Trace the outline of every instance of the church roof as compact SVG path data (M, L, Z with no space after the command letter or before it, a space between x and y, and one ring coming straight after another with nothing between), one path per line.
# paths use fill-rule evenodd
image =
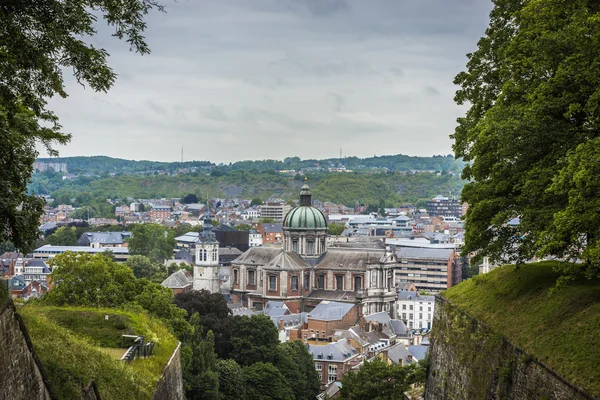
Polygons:
M162 286L173 289L178 288L185 288L185 287L193 284L193 279L189 275L188 271L181 269L172 274L164 280L161 284Z
M283 223L283 228L287 230L327 230L327 225L326 218L322 212L316 208L311 206L298 206L290 211L286 216Z
M267 263L264 266L265 269L296 270L310 268L309 264L306 263L300 256L293 252L289 251L285 251L281 250L279 254L278 254Z
M318 264L316 266L317 269L329 269L352 270L364 270L368 264L378 263L385 254L384 250L371 249L357 250L335 249L329 249Z
M261 265L265 265L281 252L281 248L261 247L252 247L234 260L233 259L232 264L240 264Z

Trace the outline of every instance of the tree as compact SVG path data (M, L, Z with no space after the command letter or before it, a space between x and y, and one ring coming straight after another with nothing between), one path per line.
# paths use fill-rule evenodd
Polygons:
M214 351L214 337L211 331L207 332L206 339L203 338L203 331L198 313L194 313L190 319L190 324L192 328L192 333L187 339L184 345L187 349L183 358L183 365L184 385L186 393L186 398L191 400L218 399L219 387L219 376L216 363L217 361Z
M219 359L217 362L217 369L219 373L219 399L226 400L236 400L245 399L245 383L242 369L233 359Z
M53 289L44 296L44 300L50 303L58 305L73 305L97 307L117 307L133 300L137 292L135 278L130 268L125 265L116 263L102 255L94 255L68 252L57 256L48 262L54 268L50 276L54 285Z
M269 317L265 315L255 315L251 317L244 316L239 319L237 323L236 329L231 336L231 344L232 346L231 357L243 366L247 366L256 362L273 363L277 360L278 352L278 332L275 326Z
M345 229L345 224L339 223L332 223L328 225L328 227L329 235L336 236L340 236Z
M401 400L405 399L404 392L408 390L412 384L418 383L424 385L426 376L426 370L427 366L426 362L413 363L406 366L394 365L389 365L377 357L374 361L366 361L358 371L345 374L342 380L341 398L345 400L392 400L396 399Z
M250 231L252 228L252 226L247 224L239 224L235 225L235 228L240 231Z
M132 269L133 273L136 278L142 278L151 279L153 276L161 271L161 268L156 264L151 261L148 257L140 255L133 255L128 258L125 264Z
M132 229L132 237L128 239L128 244L130 255L142 255L147 257L154 262L163 264L162 263L173 256L173 250L176 246L176 242L173 235L173 232L159 224L135 224Z
M269 223L273 223L275 222L274 218L268 217L261 217L259 220L260 223L265 223L265 224Z
M181 201L182 204L187 204L198 203L199 201L199 200L196 194L190 193L183 197Z
M83 206L73 211L69 216L74 219L78 219L87 220L90 218L94 218L98 216L98 212L97 211L94 207L88 206Z
M579 178L591 171L591 163L581 158L596 159L595 142L600 130L600 113L598 89L600 81L597 65L600 52L600 4L586 0L567 2L528 2L520 0L496 1L490 17L490 24L476 51L468 56L467 70L456 76L455 83L461 86L454 97L458 104L471 104L466 115L459 119L453 136L455 155L471 163L464 167L462 177L469 180L462 193L462 200L469 204L465 226L465 254L476 252L479 259L487 255L494 261L521 262L537 254L564 256L581 253L593 268L599 270L592 251L586 252L588 235L592 246L595 240L593 232L588 232L589 225L570 220L577 208L584 205L577 197L578 191L584 189ZM584 207L577 210L583 219L589 220L598 210ZM520 218L518 224L507 223L516 217ZM599 197L595 192L590 199Z
M138 206L139 213L140 212L145 212L145 205L142 203L141 202Z
M211 293L205 289L201 291L193 291L181 293L174 297L174 304L186 311L189 317L196 313L200 314L200 322L205 332L212 331L215 337L215 349L220 358L228 358L232 349L231 340L231 335L236 329L236 324L239 317L233 317L227 303L221 294L217 293Z
M263 202L262 201L260 198L253 198L251 201L250 205L253 206L258 206L262 205Z
M81 253L68 252L57 256L50 261L53 270L50 276L54 286L43 298L44 302L60 306L64 305L94 307L118 307L126 305L138 306L168 323L176 334L184 334L189 330L189 326L184 319L185 312L172 303L173 299L172 290L144 279L136 279L133 274L131 268L124 264L117 263L102 254L93 255Z
M50 235L45 239L44 243L57 246L78 246L78 240L77 231L75 227L64 227L64 226L57 229L54 233Z
M285 378L282 374L276 367L269 363L257 362L243 369L243 373L246 387L246 400L291 400L295 398Z
M71 70L79 83L89 85L94 91L107 91L115 81L116 75L107 64L107 52L90 44L96 32L95 26L98 17L103 17L106 22L115 28L113 35L128 42L132 49L142 54L150 52L142 35L146 26L142 18L153 8L161 8L152 0L133 0L125 4L107 0L92 1L84 0L76 3L51 0L42 2L35 0L4 2L0 8L0 47L2 51L0 62L0 159L6 160L0 171L0 185L3 189L0 193L0 241L10 240L22 251L26 252L33 247L38 237L37 222L42 213L43 199L27 193L27 185L33 173L33 164L37 155L37 145L42 144L50 155L57 155L54 145L69 142L70 135L63 133L57 117L47 106L47 99L56 95L66 97L63 78L63 70Z
M295 340L290 342L286 342L279 345L279 357L276 365L286 379L294 395L296 400L310 400L315 399L320 390L320 381L317 374L312 356L308 351L305 345L299 340Z

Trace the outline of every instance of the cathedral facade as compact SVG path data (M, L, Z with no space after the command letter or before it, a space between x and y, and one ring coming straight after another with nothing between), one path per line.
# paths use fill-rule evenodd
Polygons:
M312 206L310 187L305 183L300 194L300 205L291 210L286 216L283 223L284 237L283 248L257 247L251 248L231 263L231 300L244 306L260 309L265 306L267 301L285 301L292 312L300 312L309 311L322 301L327 300L361 304L359 311L365 315L385 311L394 319L396 292L394 284L394 267L398 267L396 256L388 251L382 243L370 243L355 244L350 247L328 248L327 241L328 229L326 219L322 212Z

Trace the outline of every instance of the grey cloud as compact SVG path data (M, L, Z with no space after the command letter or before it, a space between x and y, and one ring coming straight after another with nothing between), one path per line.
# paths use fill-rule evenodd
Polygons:
M348 9L348 5L346 1L342 0L295 0L296 3L299 3L305 6L313 16L320 17L326 17L341 11Z
M332 101L334 111L338 112L342 111L345 106L345 97L337 93L329 93L328 96Z
M117 157L140 159L177 160L182 143L191 149L185 156L226 162L241 159L279 158L296 155L307 158L335 156L342 142L346 155L369 156L374 153L445 154L451 152L448 134L453 132L456 118L466 111L453 103L453 77L466 66L466 53L473 51L487 24L492 2L477 0L260 0L205 0L174 2L167 5L167 14L155 13L148 15L147 41L153 53L144 57L128 52L127 44L114 39L111 30L99 23L99 35L91 40L95 45L106 48L111 55L109 62L119 78L107 95L83 89L67 76L68 98L48 100L66 131L73 133L73 141L60 151L62 155L104 154ZM432 107L436 109L436 118L430 118Z
M204 118L211 120L218 121L228 121L229 119L227 115L223 112L221 108L213 105L209 105L208 107L203 107L199 110L199 114Z

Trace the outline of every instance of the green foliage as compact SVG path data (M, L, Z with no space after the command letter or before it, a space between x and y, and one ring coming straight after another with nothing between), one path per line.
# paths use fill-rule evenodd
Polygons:
M128 239L129 254L134 255L140 255L145 256L156 263L162 263L173 256L173 250L176 246L176 242L174 238L174 232L159 224L135 224L132 229L132 237Z
M456 76L455 83L461 86L456 95L458 104L471 104L466 116L459 119L454 135L456 156L472 163L463 169L463 177L470 180L463 190L462 199L469 203L465 227L465 253L477 252L479 257L490 256L493 261L501 260L519 263L535 255L562 255L577 254L589 233L590 245L594 246L594 233L583 221L592 222L596 211L585 207L593 207L597 192L583 202L581 192L594 187L593 168L598 159L596 139L600 124L598 56L600 52L600 5L590 1L549 2L539 1L505 0L497 2L490 16L490 24L476 51L468 56L467 70ZM593 248L581 255L596 263ZM520 226L505 225L513 217L520 217ZM597 277L597 268L588 274Z
M55 232L50 235L45 239L44 244L48 244L58 246L77 246L79 237L77 233L77 229L74 227L59 227Z
M134 255L129 257L125 263L128 266L132 269L133 273L136 278L145 278L155 282L158 280L152 279L162 272L165 268L158 264L154 263L147 257L140 255ZM163 276L159 276L158 279L159 279ZM164 280L164 278L160 281Z
M86 222L90 218L95 218L99 216L97 211L94 207L85 205L75 210L70 214L70 218L77 219L86 220ZM87 202L88 205L91 200L91 197ZM114 213L111 213L111 217L114 217Z
M217 292L213 294L206 290L198 291L183 292L174 297L174 304L186 311L189 318L196 313L200 315L200 323L204 332L213 331L215 338L215 349L220 358L228 358L231 351L231 335L237 329L236 324L239 317L233 317L223 296Z
M246 400L290 400L294 399L294 395L285 378L282 374L276 367L269 363L257 362L244 368L243 371L246 387Z
M67 252L56 257L49 262L54 269L50 276L55 287L44 296L44 301L50 304L59 305L72 305L98 307L117 307L133 300L136 293L136 286L135 278L130 268L125 265L116 263L101 255L95 255Z
M258 206L262 205L263 202L262 201L260 198L253 198L251 201L251 206Z
M239 319L236 325L236 329L231 335L231 344L232 346L231 357L242 366L249 366L256 362L269 363L275 363L278 356L278 332L275 326L269 317L265 315L255 315L251 317L244 316Z
M279 357L276 365L286 379L294 395L296 400L313 400L319 392L320 388L320 381L317 374L312 356L308 351L305 345L299 340L288 342L279 345Z
M252 226L247 224L237 224L236 226L235 224L235 229L239 230L240 231L250 231L252 228Z
M217 362L217 367L219 374L219 399L224 400L236 400L245 399L245 383L242 369L233 359L219 359Z
M597 339L597 333L600 329L600 284L596 281L590 281L583 278L576 279L556 293L548 295L550 289L554 288L562 270L569 267L569 263L547 262L529 264L524 268L516 268L511 265L496 268L488 273L477 276L442 293L454 305L485 324L494 331L506 337L509 341L546 364L563 376L570 382L595 396L600 396L600 372L597 367L600 350L600 343Z
M183 364L184 385L187 399L218 399L219 385L219 375L216 362L217 362L216 355L214 352L214 336L211 331L207 332L206 339L203 339L203 330L198 313L194 313L189 320L193 330L192 334L185 340L186 354Z
M259 219L259 223L263 223L267 224L276 222L275 221L274 218L268 217L262 217L260 218Z
M101 396L105 400L150 399L166 365L177 345L177 341L166 326L142 312L130 312L112 309L90 309L70 307L42 307L37 303L28 302L19 312L23 318L37 354L43 364L58 398L68 400L81 398L81 389L91 378L95 381ZM154 355L146 359L138 359L130 363L124 363L100 347L106 344L113 346L121 332L120 325L113 323L118 319L126 324L126 330L155 340ZM104 315L109 315L109 320L103 325Z
M3 206L0 211L0 241L10 240L25 253L33 247L38 236L37 223L42 212L43 200L27 193L27 185L33 171L33 164L37 155L37 145L42 144L51 156L57 155L52 145L67 143L71 136L62 132L56 115L47 108L47 99L56 96L67 97L62 72L71 69L78 82L89 85L94 91L107 91L113 84L116 76L107 64L107 52L90 44L97 31L94 26L100 17L116 29L113 36L126 40L133 49L141 53L149 53L148 48L141 35L146 26L142 18L156 5L153 1L133 0L126 5L117 4L110 0L70 2L25 0L12 2L0 9L0 49L0 158L9 162L3 165L0 175L0 202Z
M338 236L342 234L342 233L345 229L345 224L341 223L332 223L328 224L328 229L329 235Z
M405 400L404 392L408 390L412 384L424 384L426 376L426 363L413 363L406 366L401 366L392 364L388 365L382 360L378 358L372 361L366 361L363 365L356 373L352 372L345 374L342 380L341 398L345 400L389 400L394 399Z
M189 327L184 318L185 312L172 303L173 296L171 290L160 285L144 279L136 279L131 269L127 265L117 263L100 254L94 255L68 252L54 258L50 261L53 271L50 276L55 286L43 297L42 303L61 306L65 305L95 307L113 307L138 306L163 319L171 326L175 333L182 334L188 331Z
M183 197L181 201L182 204L187 204L198 203L199 201L198 196L192 193L190 193Z

